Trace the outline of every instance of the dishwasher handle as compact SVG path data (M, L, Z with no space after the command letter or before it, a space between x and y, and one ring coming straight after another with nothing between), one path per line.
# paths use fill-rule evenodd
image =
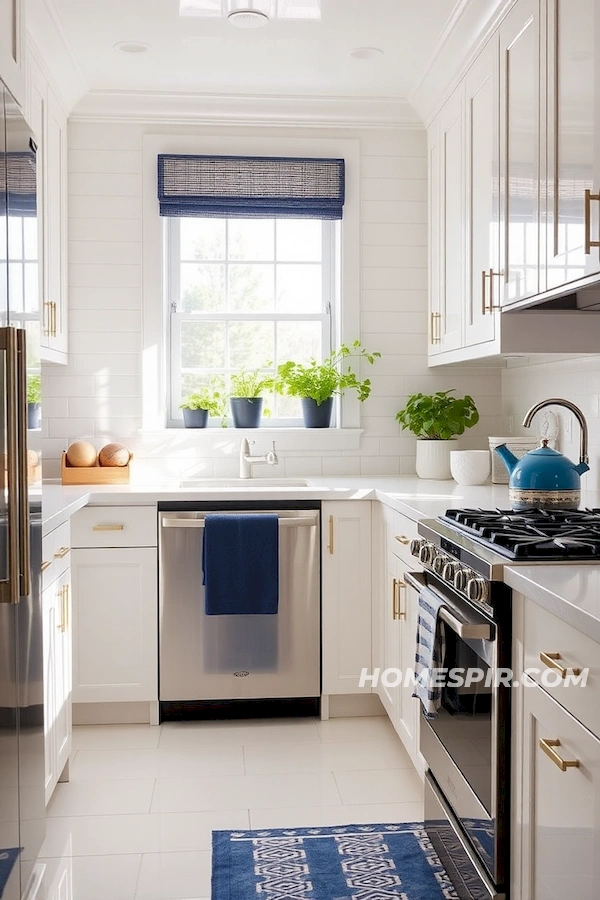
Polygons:
M205 518L175 518L163 517L161 523L163 528L190 528L203 529L205 526ZM285 527L309 527L316 526L318 522L318 515L298 517L278 517L278 525Z

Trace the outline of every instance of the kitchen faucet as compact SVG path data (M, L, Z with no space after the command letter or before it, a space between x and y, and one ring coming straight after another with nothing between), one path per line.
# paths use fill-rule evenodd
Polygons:
M540 402L531 407L526 414L523 423L523 427L529 427L535 414L542 409L548 406L555 405L564 407L573 413L578 421L580 426L580 463L589 464L588 447L588 430L585 418L581 410L574 404L570 401L559 398L551 398Z
M254 445L254 441L249 442L247 438L243 437L240 444L239 461L240 462L239 475L240 479L250 479L252 476L252 465L259 464L278 465L278 458L275 449L275 442L273 441L272 450L261 456L252 456L250 449L250 445Z

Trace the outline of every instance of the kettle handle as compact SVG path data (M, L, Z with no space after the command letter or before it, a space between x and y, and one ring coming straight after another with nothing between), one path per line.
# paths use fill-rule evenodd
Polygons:
M531 422L536 413L548 406L554 405L561 406L569 410L574 414L578 421L580 426L580 452L579 463L587 465L589 463L588 448L588 432L586 420L581 410L574 404L567 400L559 398L550 398L536 404L529 409L524 418L523 423L523 427L530 427Z

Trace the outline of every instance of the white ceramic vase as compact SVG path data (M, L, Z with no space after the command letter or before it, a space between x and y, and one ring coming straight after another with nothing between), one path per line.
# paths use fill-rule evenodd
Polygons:
M416 470L419 477L424 479L447 480L452 478L450 467L450 452L458 447L458 439L446 440L437 440L417 439L416 452Z
M455 481L460 485L477 485L485 483L490 473L490 450L456 450L451 452L450 459L451 474Z

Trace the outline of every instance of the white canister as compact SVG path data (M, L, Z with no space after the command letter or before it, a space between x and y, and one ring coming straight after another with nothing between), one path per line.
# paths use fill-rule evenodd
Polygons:
M457 450L450 453L450 464L452 477L460 485L476 485L485 483L489 476L490 472L490 450Z
M491 461L492 483L497 484L508 484L509 480L509 474L504 463L498 454L493 451L495 447L505 443L514 455L518 458L520 458L531 450L536 448L539 443L538 439L524 436L513 436L505 437L491 436L488 438L491 455Z

